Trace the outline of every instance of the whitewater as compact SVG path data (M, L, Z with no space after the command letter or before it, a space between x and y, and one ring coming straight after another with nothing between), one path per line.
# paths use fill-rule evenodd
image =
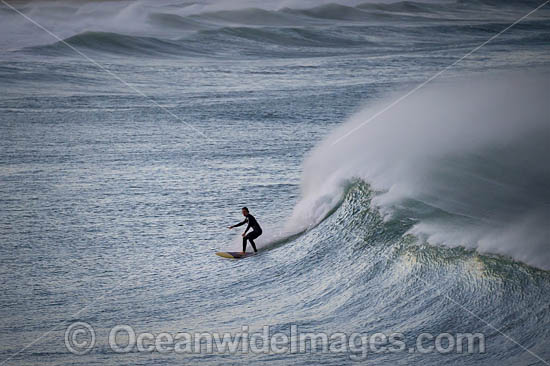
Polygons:
M383 365L546 365L550 360L550 228L550 144L550 6L534 1L463 0L442 2L291 1L124 1L14 1L0 4L0 242L1 311L0 365L148 364L203 364L336 365L360 363ZM361 359L362 348L340 352L233 353L115 352L109 344L109 331L119 324L150 334L189 332L261 332L264 326L292 337L291 325L304 332L401 334L407 347L397 352L371 352ZM247 206L263 228L259 255L236 262L214 256L215 251L240 249L242 232L226 229L241 220L240 207ZM483 334L484 348L477 344L472 352L417 352L417 336L424 334ZM93 347L83 355L67 347L67 330L74 324L86 323L96 332ZM526 14L530 15L464 59L455 62Z

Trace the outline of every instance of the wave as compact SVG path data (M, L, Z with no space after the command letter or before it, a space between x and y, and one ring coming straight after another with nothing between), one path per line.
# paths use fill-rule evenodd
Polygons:
M381 54L385 55L402 50L403 42L403 34L398 27L386 25L342 25L326 27L254 27L242 26L208 27L186 22L178 16L169 18L175 28L180 27L186 30L184 36L175 39L133 35L109 32L83 32L52 44L25 48L22 50L45 55L70 55L74 52L66 46L65 42L75 47L106 54L143 57L187 56L240 57L246 56L265 57L309 57L346 54L367 54L371 56ZM437 42L426 42L426 34L432 39L435 34L443 34L449 39L463 42L462 46L470 44L464 42L463 35L476 36L489 36L502 28L506 23L483 23L475 26L458 24L422 25L409 29L407 36L409 48L424 47L442 47ZM514 43L544 43L548 38L545 23L534 21L521 27L531 31L518 39L508 39L501 42ZM164 22L167 18L165 14L157 14ZM187 32L192 27L195 31Z
M245 43L242 47L247 48L247 42L256 42L257 52L252 49L245 52L259 54L265 51L270 56L277 53L268 45L279 45L283 55L291 55L293 50L283 50L284 47L345 47L370 41L375 33L378 42L388 44L388 37L376 29L398 28L401 35L408 38L417 37L425 41L439 38L438 26L445 25L453 34L453 26L463 26L454 32L467 30L471 23L490 25L498 15L501 23L517 18L518 9L509 12L508 7L492 7L488 17L488 6L477 2L440 4L406 1L394 3L323 2L313 4L305 3L300 7L288 7L286 2L269 4L250 2L229 6L221 2L213 1L203 4L175 4L171 2L159 1L155 6L145 3L104 2L100 4L84 1L77 3L30 3L20 6L20 10L32 17L41 24L53 29L68 42L99 51L125 55L170 54L212 54L214 49L224 48L224 40L239 46L233 39L237 37ZM44 44L52 38L29 33L27 25L22 19L11 17L12 12L0 7L0 31L28 34L28 39L19 36L17 44L5 44L7 49L31 48L53 54L64 53L59 44ZM544 20L542 12L530 17L529 21ZM262 40L268 44L264 48Z
M44 46L29 47L25 50L50 55L71 54L74 52L68 48L65 43L77 48L117 55L130 56L156 56L179 55L191 55L202 54L201 49L191 47L176 41L151 37L133 36L115 33L105 32L84 32L53 44Z
M203 30L176 40L137 36L107 32L84 32L53 44L42 46L29 47L23 50L46 55L69 55L74 52L64 44L67 43L79 49L84 49L101 53L126 56L146 56L151 57L162 56L221 56L234 54L238 56L255 55L264 57L270 55L285 57L300 56L325 56L331 52L335 53L342 52L349 53L355 50L364 51L377 44L365 37L359 32L351 32L346 29L309 29L289 27L280 28L276 27L224 27L219 29Z
M369 183L376 193L372 203L388 221L396 220L411 223L406 232L421 241L436 245L474 249L480 252L504 255L542 269L550 270L550 229L547 224L550 220L550 167L545 159L550 153L550 111L547 88L550 76L544 74L532 76L505 75L480 81L469 80L451 85L434 85L419 91L371 121L372 116L396 98L364 108L313 150L304 163L302 179L302 198L296 206L285 230L289 232L298 232L315 226L341 202L349 182L358 178Z
M220 30L209 32L203 32L211 38L218 36L227 36L236 38L243 40L253 41L259 44L272 44L290 47L294 46L305 47L331 47L335 48L373 45L374 43L364 39L350 37L349 33L344 30L335 29L331 30L323 30L296 28L258 28L236 27L234 28L225 28Z

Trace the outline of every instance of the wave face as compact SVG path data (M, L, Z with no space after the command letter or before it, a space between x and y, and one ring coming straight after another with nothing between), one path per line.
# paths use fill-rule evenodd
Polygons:
M518 10L513 8L513 1L506 8L475 1L439 3L408 2L386 3L367 3L356 1L291 3L284 1L267 3L252 1L231 4L217 1L196 3L163 1L153 2L36 2L22 3L18 9L43 25L72 46L105 55L164 57L168 55L191 57L213 56L239 58L244 57L295 57L351 54L372 55L400 51L405 45L412 50L430 47L440 49L452 44L468 45L468 41L456 35L464 35L486 37L488 30L502 30L501 24L495 24L494 18L512 22L517 18ZM14 17L11 11L0 8L0 32L17 34L17 37L0 39L1 47L12 50L23 50L42 55L58 55L74 56L74 52L62 42L56 41L39 29L29 30L26 19ZM404 25L408 30L406 38L401 34ZM548 41L547 35L538 41L543 43ZM540 18L537 13L532 20ZM520 39L525 43L531 39Z
M299 231L317 224L339 203L350 179L359 178L369 183L376 192L373 203L388 220L401 220L410 224L406 232L430 243L452 247L461 246L482 252L504 255L543 269L550 269L550 194L550 166L547 161L550 151L550 111L547 88L550 82L548 75L526 76L509 76L478 82L472 80L456 85L435 85L419 91L377 116L376 115L399 96L370 105L354 116L313 151L305 163L302 181L303 198L295 208L291 222L299 224L291 229Z
M316 319L316 327L350 327L362 325L371 329L401 328L407 336L428 331L441 332L456 327L464 331L485 331L488 346L492 345L491 355L498 354L499 361L474 354L467 357L451 355L443 361L453 365L495 365L506 359L505 365L532 365L531 355L520 355L511 347L497 342L502 335L495 329L506 329L507 335L515 339L533 339L529 349L545 360L548 356L548 350L544 345L548 336L541 324L548 324L550 315L543 304L550 294L549 273L506 259L483 255L460 248L451 249L419 243L413 235L407 235L415 221L407 217L381 215L376 201L380 194L370 185L359 179L351 179L344 185L341 201L332 214L292 243L272 252L283 256L277 270L288 275L282 292L290 304L300 303L308 310L296 310ZM374 364L392 365L399 362L400 358L388 359L381 354L371 354L368 360ZM441 359L433 360L414 355L407 359L406 364L441 365ZM302 277L315 278L303 284ZM290 305L283 310L294 313ZM482 320L471 314L481 314Z

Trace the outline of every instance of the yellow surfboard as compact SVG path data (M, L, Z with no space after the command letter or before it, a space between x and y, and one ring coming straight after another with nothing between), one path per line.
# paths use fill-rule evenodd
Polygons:
M215 254L221 257L225 258L236 259L240 259L252 256L256 254L257 253L246 253L242 254L239 252L216 252Z

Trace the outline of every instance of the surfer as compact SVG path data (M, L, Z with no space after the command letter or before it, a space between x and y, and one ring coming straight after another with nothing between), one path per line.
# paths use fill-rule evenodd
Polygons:
M248 224L246 229L242 235L243 239L243 249L241 254L244 254L246 252L247 240L249 241L253 248L256 253L257 249L255 245L254 240L262 234L262 230L256 219L249 212L247 207L242 207L242 213L245 218L241 223L227 227L230 229L243 225L246 223ZM247 232L251 228L254 230L247 234Z

